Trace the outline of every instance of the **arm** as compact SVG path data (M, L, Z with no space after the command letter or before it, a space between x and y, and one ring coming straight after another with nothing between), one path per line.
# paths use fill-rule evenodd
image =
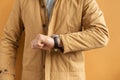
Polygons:
M7 23L4 29L2 39L1 37L0 44L0 80L14 80L15 71L14 68L15 63L16 51L18 47L18 42L22 32L24 28L23 29L23 25L21 17L20 4L19 0L16 0L14 7L11 13Z
M64 53L79 51L84 51L96 48L102 47L106 45L108 41L108 30L105 23L104 19L103 14L99 8L95 0L84 0L83 10L82 14L83 12L82 17L83 15L82 20L82 26L84 29L85 30L81 32L77 32L68 34L61 34L60 37L62 43L64 47Z

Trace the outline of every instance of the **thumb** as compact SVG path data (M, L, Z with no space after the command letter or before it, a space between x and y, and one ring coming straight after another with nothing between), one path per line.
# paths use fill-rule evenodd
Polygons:
M40 48L43 48L45 45L42 41L40 45L39 43Z

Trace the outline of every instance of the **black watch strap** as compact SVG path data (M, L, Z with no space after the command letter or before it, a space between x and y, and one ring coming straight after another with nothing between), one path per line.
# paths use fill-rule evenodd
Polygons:
M56 37L53 37L54 41L54 48L58 48L59 44L58 46L58 37L54 36Z
M64 51L63 47L59 47L58 40L59 36L57 35L53 35L52 37L54 40L54 48L57 49L61 50L63 52Z

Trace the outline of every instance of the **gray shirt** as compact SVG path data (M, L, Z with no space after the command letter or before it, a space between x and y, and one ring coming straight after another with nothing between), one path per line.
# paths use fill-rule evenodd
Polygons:
M50 15L54 2L54 0L46 0L46 6L48 13L48 17L50 17Z

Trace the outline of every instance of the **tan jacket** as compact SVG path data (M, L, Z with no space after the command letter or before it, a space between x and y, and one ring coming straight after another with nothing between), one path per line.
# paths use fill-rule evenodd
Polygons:
M24 46L22 76L22 80L85 80L85 73L84 56L83 51L90 50L96 48L102 47L106 45L108 41L108 30L105 23L104 19L103 14L99 8L95 0L56 0L50 18L50 20L48 20L47 13L45 6L45 2L42 0L16 0L15 6L14 7L9 18L6 26L4 30L3 36L1 40L0 47L0 74L1 78L0 80L7 80L7 78L9 78L8 80L14 80L14 67L16 51L19 46L18 47L18 42L22 32L25 31L25 41ZM41 50L32 49L31 46L31 41L35 38L37 34L44 34L50 36L54 34L56 34L60 35L60 39L62 40L64 48L64 52L59 51L55 52L56 51L52 50L49 52ZM5 78L5 74L11 74L10 76L6 77Z

